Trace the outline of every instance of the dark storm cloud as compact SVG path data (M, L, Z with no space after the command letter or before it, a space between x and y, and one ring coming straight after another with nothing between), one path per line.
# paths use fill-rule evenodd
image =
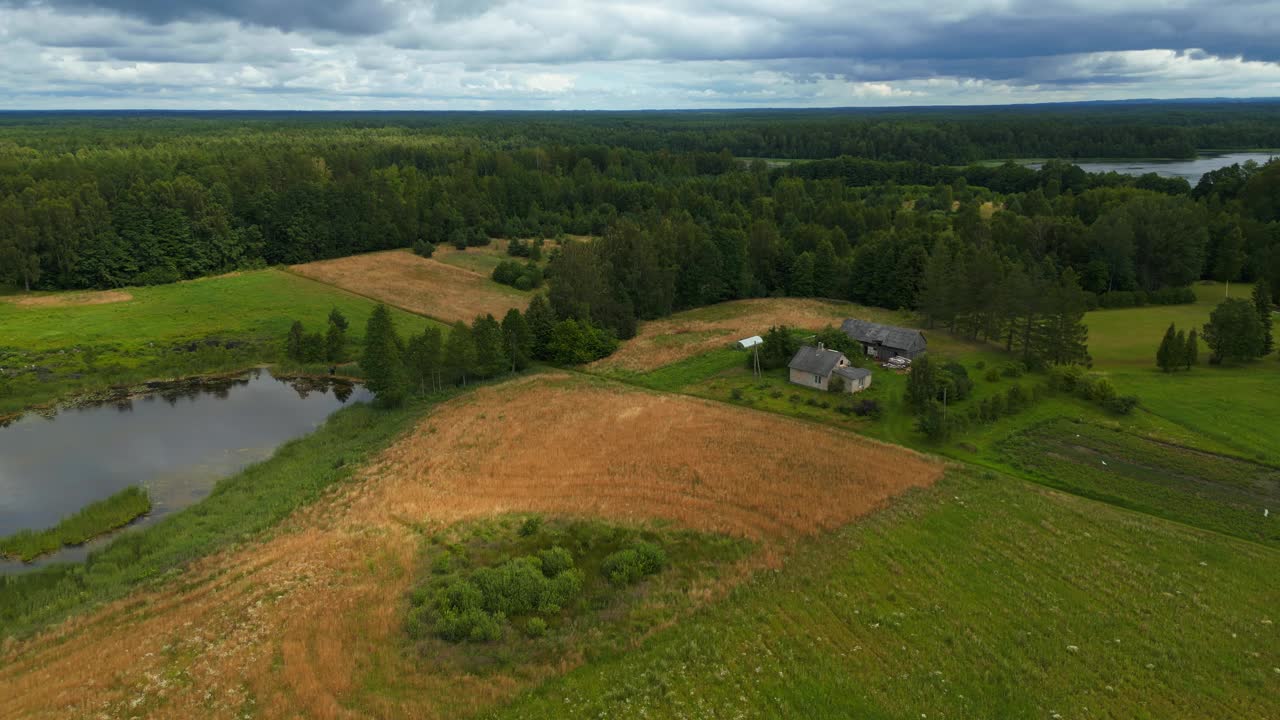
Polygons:
M39 3L32 0L3 0L9 6L30 6L41 5L68 11L106 11L156 24L165 24L178 21L233 20L244 24L275 28L285 31L304 30L321 30L354 35L371 34L387 30L398 16L397 4L381 0L340 0L333 2L318 0L45 0Z

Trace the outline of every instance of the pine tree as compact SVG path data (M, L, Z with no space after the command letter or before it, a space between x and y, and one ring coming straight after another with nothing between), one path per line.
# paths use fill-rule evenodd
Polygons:
M938 394L938 378L927 353L915 359L912 364L907 383L906 398L908 405L918 413L926 412Z
M529 362L532 350L532 334L523 316L518 309L512 307L504 317L501 325L504 343L511 366L512 372L525 368Z
M549 348L552 332L557 320L556 314L544 295L535 295L525 313L524 318L530 334L530 352L532 358L540 360L550 360Z
M1156 362L1158 367L1165 372L1170 372L1173 368L1173 356L1172 347L1175 337L1175 325L1171 323L1163 337L1156 355Z
M475 318L472 326L471 333L475 356L474 370L477 375L485 378L494 377L507 371L509 363L504 336L500 325L491 313Z
M331 312L329 316L329 323L325 341L325 354L327 361L335 363L341 361L345 355L346 341L346 332L348 323L344 316L335 308Z
M407 394L409 382L402 355L401 342L396 333L389 310L385 305L379 304L372 313L366 326L364 351L359 364L365 376L365 385L375 396L377 402L385 406L396 406L402 402Z
M303 324L299 321L294 321L290 328L286 340L285 351L287 357L295 361L300 362L303 360L305 331Z
M1178 329L1174 341L1171 347L1171 363L1174 369L1180 368L1186 366L1187 340L1185 330Z
M1262 325L1263 338L1262 355L1269 355L1274 349L1274 345L1271 301L1272 297L1270 288L1266 279L1260 277L1253 287L1252 299Z
M1187 342L1183 358L1187 370L1190 370L1193 365L1198 364L1198 350L1199 344L1197 332L1193 327L1190 331L1187 337Z
M430 327L423 332L412 337L406 347L405 363L412 382L416 383L420 392L426 392L429 385L433 392L436 388L436 379L442 363L442 333L438 328Z
M443 363L445 368L455 380L460 380L464 385L475 361L475 350L472 341L470 328L463 321L458 321L452 326L445 346Z

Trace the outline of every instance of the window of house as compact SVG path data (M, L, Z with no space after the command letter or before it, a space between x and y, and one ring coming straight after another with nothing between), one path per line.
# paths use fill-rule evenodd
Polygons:
M812 377L814 378L814 383L817 384L821 384L821 376L816 374Z

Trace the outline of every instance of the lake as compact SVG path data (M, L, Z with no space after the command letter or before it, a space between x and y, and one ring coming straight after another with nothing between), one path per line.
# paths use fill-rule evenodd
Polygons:
M0 430L0 537L24 529L46 529L87 504L107 497L131 485L141 484L152 494L153 511L130 527L145 526L208 495L217 481L269 456L284 442L311 432L345 404L371 398L363 387L324 381L283 381L260 369L244 375L199 385L167 389L95 407L62 411L51 419L31 414ZM41 559L38 563L82 559L91 548L79 546ZM0 561L0 574L32 566L16 562Z
M1153 172L1166 177L1181 177L1187 179L1193 189L1205 173L1235 164L1243 164L1250 160L1263 164L1273 157L1280 156L1280 153L1262 152L1234 152L1219 154L1208 154L1185 160L1116 160L1089 162L1074 162L1086 172L1095 173L1115 172L1123 174L1141 175ZM1039 168L1041 163L1028 163L1028 167Z

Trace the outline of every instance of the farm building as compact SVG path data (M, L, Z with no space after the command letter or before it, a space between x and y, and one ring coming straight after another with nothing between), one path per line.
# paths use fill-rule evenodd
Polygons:
M862 344L864 351L868 356L883 360L898 356L914 360L918 356L926 351L927 343L923 333L917 330L892 326L856 319L846 319L841 326L841 330L852 339Z
M740 340L735 343L735 348L740 349L748 349L763 344L763 338L757 335L746 338Z
M840 378L848 392L854 393L869 387L871 380L871 373L867 370L851 366L847 358L843 353L825 348L820 343L817 347L809 346L802 346L788 363L790 383L828 391L832 377Z

